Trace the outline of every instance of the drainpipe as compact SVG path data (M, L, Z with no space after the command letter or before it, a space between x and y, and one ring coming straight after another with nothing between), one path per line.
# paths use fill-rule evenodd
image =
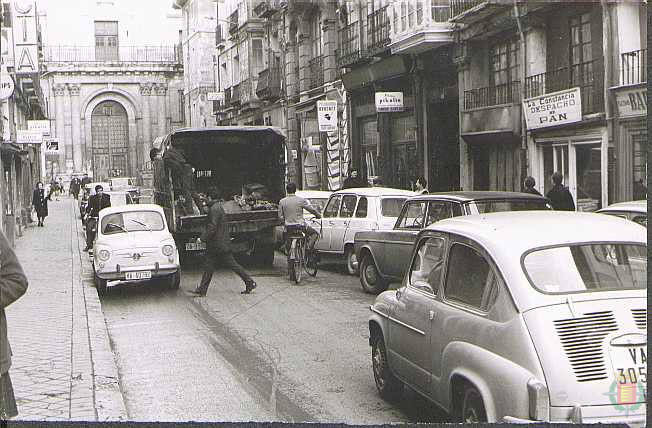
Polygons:
M519 186L515 191L520 191L528 171L527 158L527 148L528 134L522 100L525 96L527 69L526 41L520 18L520 12L518 6L518 0L514 0L514 11L521 43L521 61L522 65L521 70L521 82L520 87L521 101L520 105L521 133L522 138L521 141L520 160L521 162Z

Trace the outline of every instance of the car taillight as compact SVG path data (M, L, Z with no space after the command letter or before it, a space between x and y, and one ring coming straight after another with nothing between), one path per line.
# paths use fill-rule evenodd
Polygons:
M162 253L166 256L171 256L174 252L174 247L171 245L164 245L162 248Z

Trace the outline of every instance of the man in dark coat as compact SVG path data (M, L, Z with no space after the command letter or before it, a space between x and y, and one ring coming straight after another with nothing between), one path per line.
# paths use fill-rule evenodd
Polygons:
M358 172L356 169L352 169L350 173L348 178L345 179L341 189L356 188L362 187L366 187L366 183L364 183L362 179L358 176Z
M37 214L38 222L38 227L43 227L45 218L48 214L48 201L51 200L51 194L46 194L42 182L37 182L37 188L33 192L32 202L32 206Z
M70 185L70 192L74 197L77 200L79 195L81 184L80 180L76 177L75 177L71 180Z
M255 281L251 278L240 264L235 259L232 253L230 242L230 235L227 228L225 212L221 202L218 200L220 196L218 190L212 190L208 197L208 205L210 206L208 216L208 221L205 231L197 241L197 243L205 242L207 247L204 264L204 271L199 286L191 292L198 296L205 296L211 281L216 265L220 264L230 269L238 275L245 284L245 290L240 294L249 294L257 285Z
M550 201L554 210L575 211L575 206L572 195L567 187L562 185L563 177L559 172L555 172L552 176L553 187L546 196Z
M83 251L89 251L93 244L95 238L97 225L97 219L100 210L111 206L110 196L103 193L103 188L100 184L95 187L96 194L90 196L86 209L86 212L88 216L88 220L86 222L86 247Z
M542 196L540 192L537 191L534 187L536 183L534 178L530 176L529 176L525 178L524 183L524 189L521 191L524 193L528 193L540 196Z
M16 416L18 412L12 385L9 375L9 370L11 366L11 357L12 353L8 339L7 330L7 322L5 312L5 308L22 296L26 291L28 287L28 282L23 270L7 240L4 235L0 232L0 421Z
M193 171L192 167L187 161L182 152L178 149L170 145L165 151L162 158L165 166L171 172L173 184L176 187L181 187L181 192L184 199L184 209L186 210L186 214L193 214L193 201L191 191L193 187Z

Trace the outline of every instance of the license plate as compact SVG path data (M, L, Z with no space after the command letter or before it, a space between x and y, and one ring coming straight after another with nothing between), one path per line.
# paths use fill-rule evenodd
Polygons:
M151 271L135 271L133 272L126 272L125 275L126 280L134 280L151 279Z
M186 250L189 251L194 251L205 250L206 248L206 244L202 242L203 243L198 244L195 242L191 242L193 243L186 243L185 246Z
M646 392L647 376L646 372L647 364L647 360L646 355L647 349L645 345L639 345L635 346L612 346L610 350L611 358L616 382L622 385L636 385L642 387Z

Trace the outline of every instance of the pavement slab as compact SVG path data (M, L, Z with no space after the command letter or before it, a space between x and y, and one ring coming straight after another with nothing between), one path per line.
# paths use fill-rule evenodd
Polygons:
M75 199L62 198L49 204L49 214L43 227L30 226L25 229L23 237L17 240L15 250L29 281L27 294L7 308L8 333L13 353L12 366L10 370L19 411L16 420L35 421L41 420L110 421L126 420L126 411L119 385L115 360L110 345L105 321L97 292L87 278L90 265L87 254L80 250L84 244L82 227L78 219Z

